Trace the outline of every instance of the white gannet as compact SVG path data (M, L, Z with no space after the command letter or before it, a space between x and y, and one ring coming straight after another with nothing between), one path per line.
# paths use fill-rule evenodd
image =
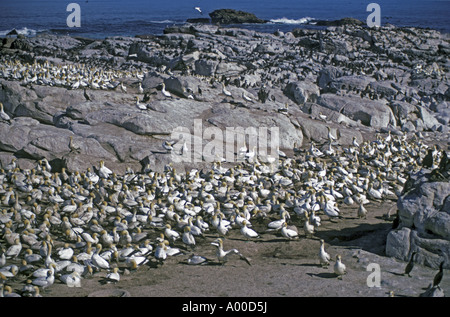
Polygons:
M314 225L310 224L309 219L309 217L307 216L304 222L303 228L305 232L305 236L307 237L309 236L310 238L313 234L314 236L315 229Z
M122 92L126 93L127 92L127 88L124 86L123 82L120 83L120 87L122 91Z
M319 256L320 265L323 267L327 267L331 258L329 254L325 251L324 242L324 241L322 238L320 241L320 248L318 256Z
M166 90L165 87L165 83L162 83L162 87L161 91L164 96L168 98L172 98L172 97L171 93Z
M290 240L290 239L294 239L298 238L298 231L292 229L287 227L287 223L285 222L284 222L281 228L281 232L282 236Z
M167 248L165 243L164 242L160 242L156 248L155 251L155 257L161 264L165 259L166 261L167 255L167 251L166 253Z
M100 177L105 179L109 178L109 177L112 173L112 171L108 168L105 166L105 162L102 160L100 160L100 166L98 172Z
M4 112L4 107L2 103L0 101L0 119L4 121L6 121L10 123L11 119L9 115L8 114Z
M343 262L342 264L341 256L339 255L336 256L336 261L334 267L334 273L337 275L338 279L342 279L342 275L346 274L347 273L345 264Z
M71 259L74 253L74 251L69 245L69 243L65 243L64 247L60 248L57 252L59 259L63 260L67 260Z
M358 218L364 218L362 217L366 218L367 214L367 210L364 206L362 202L360 202L359 207L357 211Z
M188 258L187 263L187 264L192 265L204 265L208 263L210 261L205 257L201 256L193 254L193 255Z
M210 244L217 247L217 251L216 254L218 259L220 263L224 264L228 259L228 255L232 254L236 254L249 265L251 265L250 261L244 256L236 249L234 248L227 251L223 251L223 239L219 238L215 240Z
M142 103L139 101L139 97L137 95L135 98L136 100L136 104L135 102L136 107L140 110L147 110L147 105Z
M227 89L223 83L221 83L222 87L222 93L226 96L232 97L230 96L232 96L231 92Z
M164 234L166 238L170 241L174 242L181 237L180 233L176 231L171 228L170 224L166 224L165 227Z
M253 99L247 95L246 94L244 91L242 94L243 99L250 102L253 102Z
M6 259L14 259L18 256L22 249L22 243L20 242L20 238L15 238L14 243L13 245L12 245L6 250L5 255Z
M61 275L59 279L65 284L69 287L81 287L81 276L79 272L75 271L72 272L68 274Z
M162 145L162 147L168 152L170 152L174 149L173 146L174 145L179 141L165 140Z
M106 269L106 270L110 269L110 265L108 261L101 257L99 253L100 253L102 249L102 245L101 244L97 244L96 246L96 250L92 256L91 261L92 259L92 264L100 270L102 269Z
M330 143L337 140L337 138L333 135L329 126L327 126L328 132L328 139L330 142Z
M184 227L184 231L182 237L182 239L183 243L192 248L194 248L196 244L195 238L194 237L191 231L191 227L188 225Z
M201 14L203 14L203 13L200 7L196 6L198 7L195 7L193 8Z
M119 282L120 280L120 276L119 269L118 267L114 267L112 272L108 273L105 278L104 281L104 283L114 283L114 284Z
M45 277L39 277L35 278L32 282L33 285L40 287L43 289L44 289L52 285L54 285L53 284L55 280L54 270L48 270Z
M240 231L243 236L247 239L258 238L260 237L258 233L252 229L248 227L248 223L245 219L242 223L242 225Z

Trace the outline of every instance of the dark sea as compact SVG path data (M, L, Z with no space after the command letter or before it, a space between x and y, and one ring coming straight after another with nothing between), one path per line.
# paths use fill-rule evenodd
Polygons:
M208 14L214 10L226 8L251 12L260 18L271 22L260 24L251 24L238 26L262 32L289 31L295 28L314 28L314 20L335 20L347 17L357 18L365 22L370 12L366 11L368 4L372 2L379 4L381 11L381 25L389 23L398 26L429 28L448 33L450 32L450 0L378 0L374 1L352 0L228 0L221 1L205 0L101 0L80 0L76 1L50 0L0 0L0 36L4 36L13 29L24 35L31 36L44 32L94 38L99 39L111 36L132 36L146 34L162 34L165 27L183 24L188 18L209 18ZM80 9L80 27L68 27L66 21L71 12L66 10L69 3L77 3ZM193 8L200 7L202 14Z

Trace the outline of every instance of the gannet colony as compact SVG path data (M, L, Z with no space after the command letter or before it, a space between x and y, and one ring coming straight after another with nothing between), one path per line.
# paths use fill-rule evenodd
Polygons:
M449 164L448 159L449 85L448 38L436 31L391 26L375 29L349 25L318 30L296 30L287 33L265 34L248 30L191 24L180 27L169 27L163 36L117 37L95 40L45 34L32 38L4 38L0 61L0 248L0 296L41 296L55 284L62 283L72 287L83 287L84 280L104 272L104 283L120 283L125 269L132 272L145 265L158 270L171 257L183 258L190 266L243 260L244 265L253 266L252 259L240 249L229 248L227 239L231 233L245 240L258 240L269 232L277 232L287 241L314 240L324 222L347 222L341 211L342 206L354 207L354 216L364 220L368 203L395 201L418 186L410 177L428 172L430 182L441 183L448 195ZM227 162L216 156L212 163L173 162L173 152L183 150L182 145L171 139L171 131L180 126L192 130L195 119L200 119L205 127L279 127L280 142L276 161L271 161L255 149L245 149L239 162ZM344 256L327 253L322 239L316 262L343 281L348 273ZM449 267L449 221L441 227L443 252L433 263L442 270ZM407 216L394 212L386 219L408 224ZM217 248L217 258L204 257L203 249L211 246ZM439 281L432 290L440 291ZM412 250L404 255L409 260Z

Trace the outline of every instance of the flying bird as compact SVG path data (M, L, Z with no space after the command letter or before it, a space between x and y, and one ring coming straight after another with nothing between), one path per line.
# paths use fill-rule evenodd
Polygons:
M193 8L199 12L199 13L203 15L202 11L200 7L195 7Z

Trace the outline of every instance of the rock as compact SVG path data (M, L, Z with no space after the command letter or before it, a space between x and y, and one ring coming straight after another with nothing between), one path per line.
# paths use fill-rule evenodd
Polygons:
M386 254L403 260L407 260L408 255L412 249L418 252L417 262L432 267L437 268L443 259L446 263L444 267L449 268L448 261L450 257L450 214L449 210L444 208L448 203L448 198L450 194L450 183L446 182L434 182L429 180L430 172L422 169L419 173L412 175L406 192L398 199L397 204L399 219L399 229L390 231L387 238L386 249Z
M329 83L329 91L335 92L341 90L351 90L362 91L366 89L366 87L376 80L372 78L367 76L344 76L336 78Z
M407 122L403 124L401 130L404 132L414 132L416 131L416 127L413 122L409 121L407 121Z
M379 128L386 127L391 123L396 121L391 110L387 105L386 102L376 100L362 99L352 95L344 96L340 96L328 93L320 96L317 103L322 106L333 110L343 114L355 121L361 121L361 123L367 126Z
M438 120L425 108L420 106L418 106L420 117L423 121L425 131L426 130L430 130L434 128L432 127L436 127L440 126L440 124Z
M293 83L289 83L284 90L284 93L298 104L303 104L307 102L316 102L318 97L320 96L320 91L318 86L311 82L307 81L301 81Z
M337 67L332 66L328 66L321 69L317 77L317 85L318 85L320 89L324 89L328 87L329 84L339 77L341 77L343 74L342 70Z
M390 231L387 237L386 244L386 255L389 256L394 257L400 260L407 261L409 260L411 242L410 241L411 229L407 227L401 227L403 228Z
M253 23L266 23L266 21L261 19L257 18L254 14L242 11L239 11L231 9L218 9L208 14L211 18L211 22L215 24L217 23L224 24L232 24Z
M360 25L358 26L364 25L364 22L361 21L357 19L351 18L342 18L342 19L330 21L324 20L318 20L314 21L315 25L320 26L335 26L354 25Z

